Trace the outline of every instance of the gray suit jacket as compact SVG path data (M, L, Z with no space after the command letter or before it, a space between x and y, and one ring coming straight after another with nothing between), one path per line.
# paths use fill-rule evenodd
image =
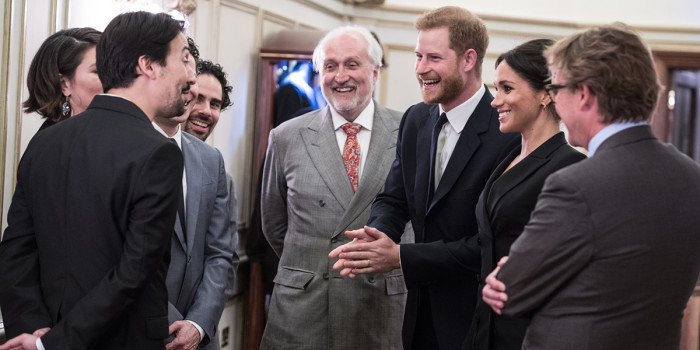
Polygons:
M509 260L497 277L505 283L508 297L504 312L511 315L531 315L532 319L522 349L647 349L651 350L678 349L683 310L697 280L700 266L700 167L672 146L659 143L648 126L637 126L617 133L603 143L593 157L570 166L552 175L547 179L532 216L522 235L512 244Z
M166 282L169 296L169 323L184 319L193 321L203 328L205 336L200 345L212 349L218 349L218 340L215 334L225 303L224 291L228 282L229 270L237 268L238 258L231 246L232 235L230 222L229 195L223 159L219 151L187 133L182 133L182 149L185 165L187 192L185 207L186 232L183 232L179 216L177 218L171 248L171 259Z
M400 113L379 108L376 104L369 151L360 150L367 158L357 191L353 193L338 146L329 109L317 110L291 120L271 130L264 171L261 203L263 232L277 254L281 257L261 349L401 349L401 329L406 293L403 277L399 269L386 274L364 275L351 279L342 277L332 269L333 261L326 256L333 249L349 241L343 232L363 227L368 219L370 206L376 195L380 192L395 155L395 144L400 118Z

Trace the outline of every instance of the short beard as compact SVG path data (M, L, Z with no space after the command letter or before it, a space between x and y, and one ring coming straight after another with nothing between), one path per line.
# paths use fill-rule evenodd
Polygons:
M423 98L425 103L443 104L447 104L455 100L462 92L464 85L464 81L461 75L458 74L458 72L454 72L454 74L441 78L441 83L442 87L438 94L431 98L424 93L423 94ZM419 82L422 86L422 80L421 82L419 78ZM421 91L423 91L421 85Z

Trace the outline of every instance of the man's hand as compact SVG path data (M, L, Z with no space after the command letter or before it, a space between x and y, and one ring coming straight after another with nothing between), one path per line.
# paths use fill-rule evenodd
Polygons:
M505 256L499 261L497 268L492 271L485 280L486 284L482 291L482 300L486 303L493 309L496 314L501 315L504 304L507 301L508 297L505 292L506 288L505 284L498 280L496 277L502 265L503 266L509 257Z
M169 334L175 333L175 337L172 342L166 345L166 350L195 350L201 341L199 331L188 321L183 320L179 321L176 321L171 324L169 328Z
M0 345L0 350L37 350L36 342L39 337L25 333L18 336L7 341L4 345Z
M50 329L49 327L44 327L46 328L37 329L31 334L37 337L41 337L49 331Z
M339 257L339 260L333 265L333 269L337 270L342 268L340 274L344 276L348 275L354 278L357 274L370 273L388 272L394 269L400 268L400 246L383 233L375 228L365 226L363 230L346 231L346 236L353 239L353 241L335 249L329 254L329 257Z

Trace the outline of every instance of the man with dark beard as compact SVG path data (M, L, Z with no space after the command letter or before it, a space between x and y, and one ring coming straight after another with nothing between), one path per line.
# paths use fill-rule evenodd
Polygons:
M479 281L480 253L477 240L477 224L474 211L479 195L492 171L519 141L517 135L500 133L497 111L490 106L493 97L482 83L481 67L489 38L484 24L467 10L457 7L443 7L426 13L416 20L418 35L415 70L424 101L409 108L404 114L398 136L396 158L387 178L383 191L374 202L367 226L363 229L345 232L347 236L358 239L336 249L329 255L341 257L333 268L343 268L342 275L371 274L402 268L409 291L403 326L403 344L405 349L458 349L464 340L474 311ZM397 244L404 226L410 219L415 231L415 244Z

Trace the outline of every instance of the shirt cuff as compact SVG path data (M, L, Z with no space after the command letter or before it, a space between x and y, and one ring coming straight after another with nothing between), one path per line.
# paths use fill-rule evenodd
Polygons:
M37 338L35 343L38 350L45 350L45 348L42 343L40 338Z
M186 320L186 321L191 323L198 331L200 336L200 342L203 340L204 336L204 332L202 328L198 324L193 321L189 320ZM42 350L44 349L39 349Z

